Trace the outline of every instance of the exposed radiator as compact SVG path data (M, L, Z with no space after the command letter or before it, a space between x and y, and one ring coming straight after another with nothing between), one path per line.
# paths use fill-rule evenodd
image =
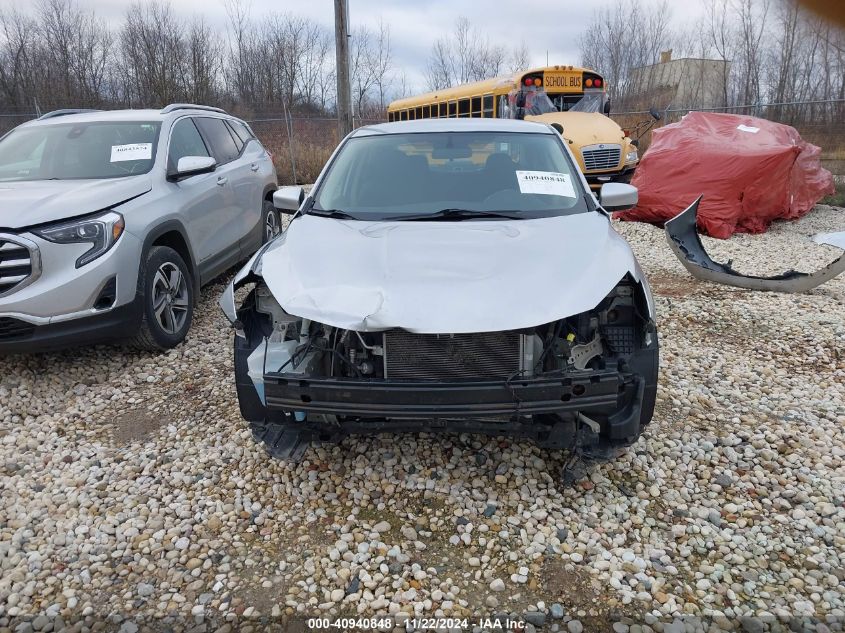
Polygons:
M585 166L585 170L608 170L618 168L620 163L622 150L621 145L615 144L603 144L599 145L592 145L582 148L582 154Z
M520 335L514 332L498 332L459 334L416 334L397 329L384 332L385 374L386 379L408 380L491 379L502 379L510 377L519 371L521 354Z

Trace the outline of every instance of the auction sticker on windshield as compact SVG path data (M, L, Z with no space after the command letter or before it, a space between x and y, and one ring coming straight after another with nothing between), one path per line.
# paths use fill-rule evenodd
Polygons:
M521 193L530 194L555 195L573 198L577 198L570 175L556 172L534 171L520 171L516 171L519 188Z
M152 143L138 143L134 144L111 146L111 155L110 162L116 162L140 160L149 160L152 156Z

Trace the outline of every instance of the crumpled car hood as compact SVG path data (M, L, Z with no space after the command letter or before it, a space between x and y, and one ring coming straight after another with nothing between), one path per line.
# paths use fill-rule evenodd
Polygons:
M95 180L47 180L8 182L0 182L0 228L17 229L78 216L112 207L143 194L151 190L151 179L149 174L119 178Z
M336 327L361 331L377 331L396 327L419 333L460 333L509 330L540 325L588 310L598 304L627 272L639 281L643 276L627 243L611 228L609 219L596 211L575 215L540 219L448 222L376 222L339 220L306 215L295 219L284 233L266 249L253 269L261 276L283 309L288 313Z

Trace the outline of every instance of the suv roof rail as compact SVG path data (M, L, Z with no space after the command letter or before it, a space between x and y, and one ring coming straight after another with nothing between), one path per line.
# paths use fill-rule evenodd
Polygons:
M161 110L161 114L166 114L178 110L186 109L210 111L227 114L227 112L221 108L209 106L186 103L173 103L166 106Z
M100 112L103 110L95 109L61 109L57 110L51 111L40 116L37 120L41 120L63 116L67 115L87 113L96 112Z

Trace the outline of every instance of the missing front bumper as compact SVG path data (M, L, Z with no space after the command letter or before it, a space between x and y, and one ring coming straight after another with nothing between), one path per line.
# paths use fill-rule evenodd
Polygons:
M253 432L273 456L284 459L301 457L305 445L312 440L337 441L349 435L406 432L437 432L474 433L528 439L545 448L598 450L629 445L640 435L644 402L651 397L645 380L637 375L603 371L574 376L532 379L507 382L465 382L455 383L348 380L319 378L305 379L265 374L266 404L268 410L283 414L280 419L252 422ZM293 412L306 412L307 420L296 421Z
M417 382L373 380L318 379L290 377L265 373L265 395L267 408L359 417L406 418L474 418L492 416L513 416L570 412L611 411L619 407L625 393L635 390L638 378L632 376L626 379L616 372L606 371L557 378L525 379L506 381L460 382Z
M775 276L767 277L744 275L732 269L730 261L724 264L713 261L706 252L696 229L698 207L702 199L700 196L692 205L664 224L668 242L673 252L692 276L699 279L746 289L790 293L806 292L845 272L845 254L823 268L812 273L807 273L791 270Z

